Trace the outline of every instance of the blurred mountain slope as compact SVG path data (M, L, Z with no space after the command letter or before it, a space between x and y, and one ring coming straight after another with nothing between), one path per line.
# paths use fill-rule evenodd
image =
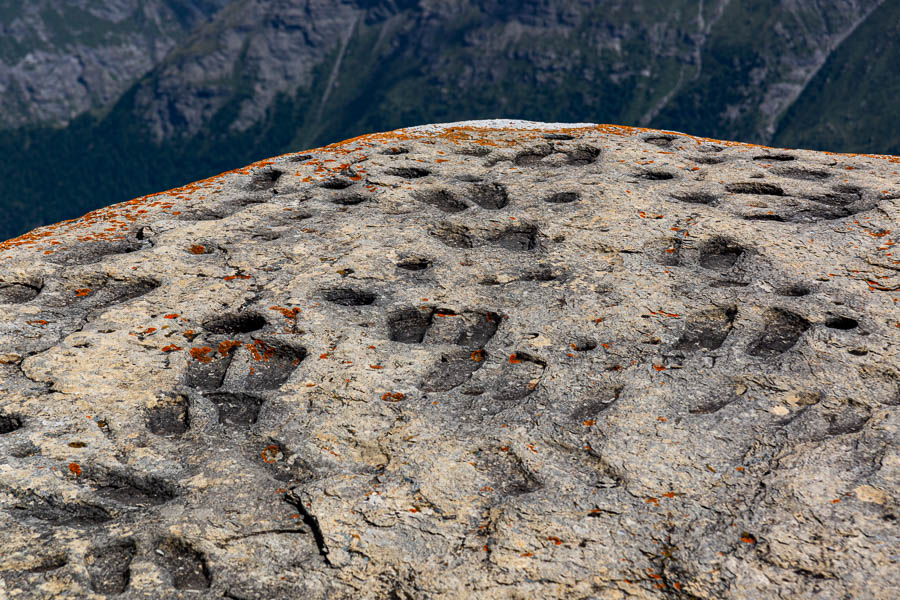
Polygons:
M833 53L802 94L790 107L780 122L773 142L779 145L900 155L900 46L900 2L886 2Z
M11 128L37 124L64 125L76 116L90 110L98 109L117 99L132 83L152 69L182 39L201 22L211 17L231 0L120 0L99 2L92 0L0 0L0 127Z
M264 157L376 131L423 123L499 116L537 120L609 122L674 129L714 137L764 143L789 138L790 131L811 129L804 121L782 121L796 101L815 102L814 82L857 55L844 49L866 31L869 41L890 35L897 22L871 16L891 4L880 0L608 0L602 3L579 0L246 0L232 3L195 29L102 113L85 113L59 132L45 127L23 127L1 133L0 196L0 237L136 196L186 183ZM806 145L837 151L887 151L879 143L880 120L897 120L898 109L887 104L857 129L831 139L827 135L861 99L862 88L849 88L815 111L822 134ZM883 77L897 81L885 56ZM896 57L899 49L886 40L883 51Z

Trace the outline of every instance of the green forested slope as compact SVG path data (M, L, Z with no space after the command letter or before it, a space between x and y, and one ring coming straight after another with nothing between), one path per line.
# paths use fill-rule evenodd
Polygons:
M774 143L781 146L853 152L900 155L900 2L890 1L885 3L837 49L802 94L781 119Z

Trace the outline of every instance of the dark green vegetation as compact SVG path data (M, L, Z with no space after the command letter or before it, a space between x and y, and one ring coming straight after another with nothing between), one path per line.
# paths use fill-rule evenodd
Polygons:
M788 110L780 122L773 143L786 147L804 147L837 151L876 153L900 155L900 2L884 2L831 56L801 96Z
M0 238L11 237L39 225L79 216L88 210L200 179L268 156L312 147L371 132L424 123L498 117L551 121L581 121L649 126L726 139L846 152L900 153L900 79L896 65L900 56L900 4L879 0L819 1L611 0L602 3L555 0L453 0L425 10L416 0L357 0L341 3L270 0L260 3L233 2L211 22L203 24L113 104L75 119L67 127L35 126L0 133ZM277 74L299 65L309 68L293 78ZM183 1L194 12L199 3ZM224 66L209 59L224 56Z

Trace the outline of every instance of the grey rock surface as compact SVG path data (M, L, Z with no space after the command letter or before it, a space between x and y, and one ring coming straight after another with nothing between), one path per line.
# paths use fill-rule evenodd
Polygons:
M609 126L484 122L400 130L268 160L206 181L114 206L0 243L0 598L72 598L893 598L900 583L898 510L900 389L900 256L894 252L900 199L900 159L772 149L658 131Z
M64 125L82 113L99 109L114 101L136 81L157 65L194 26L210 17L227 4L229 0L122 0L98 2L91 0L36 0L27 2L0 2L0 127L11 128L40 124Z

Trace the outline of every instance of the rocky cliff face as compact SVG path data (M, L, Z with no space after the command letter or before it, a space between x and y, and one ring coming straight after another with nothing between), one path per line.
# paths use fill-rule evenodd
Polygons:
M259 0L237 3L198 33L138 90L134 116L147 122L156 140L193 137L227 106L227 126L242 132L271 116L279 95L307 98L304 116L297 115L298 143L311 142L323 133L323 121L353 121L365 131L393 113L392 125L399 125L404 112L444 111L450 118L465 107L482 106L501 115L529 111L556 117L555 95L567 96L562 105L572 114L612 113L620 121L696 128L715 135L770 142L780 115L796 100L836 47L880 6L883 0L853 0L837 3L771 1L750 7L724 0L574 2L569 0L502 2L474 0L403 2L354 1L337 4L316 0Z
M897 230L900 211L899 158L781 150L626 127L483 122L396 131L275 158L208 180L104 209L0 244L0 517L0 592L11 598L584 598L893 598L897 585L900 393Z
M88 0L42 0L25 2L5 0L0 3L0 128L12 128L38 124L65 125L73 118L87 111L104 107L115 100L137 80L157 65L192 28L209 17L231 0L123 0L99 3Z

